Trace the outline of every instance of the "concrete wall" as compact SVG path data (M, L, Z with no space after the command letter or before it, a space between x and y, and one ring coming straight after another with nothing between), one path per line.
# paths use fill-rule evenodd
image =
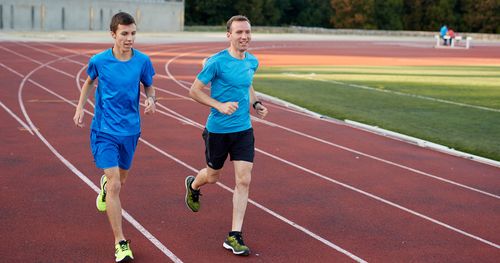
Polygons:
M136 20L138 30L146 32L172 32L183 31L184 21L184 0L0 0L0 30L5 31L41 31L82 30L109 30L109 24L112 16L119 11L124 11L130 13Z

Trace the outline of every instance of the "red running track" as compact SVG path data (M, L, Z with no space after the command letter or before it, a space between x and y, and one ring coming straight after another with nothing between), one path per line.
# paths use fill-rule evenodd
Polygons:
M141 45L137 46L152 57L157 74L155 80L161 105L156 116L143 116L143 132L130 177L122 192L122 203L127 215L124 230L132 245L137 262L168 262L175 260L186 262L363 262L496 262L500 256L500 168L430 150L354 128L343 123L307 116L268 102L271 112L265 122L254 120L257 150L250 196L244 227L245 239L253 254L247 258L237 258L221 247L230 225L232 187L234 183L231 164L227 166L219 184L203 188L202 210L194 215L184 205L184 178L204 166L201 128L209 110L187 98L187 88L199 70L201 58L225 47L225 43ZM0 258L5 262L111 262L113 258L113 238L105 215L97 213L94 201L101 172L94 167L89 148L89 127L91 116L86 114L86 129L75 129L72 119L89 56L109 46L100 44L0 42L1 114L2 159L0 226L3 240L0 244ZM388 58L406 64L439 63L434 49L387 42L281 42L254 42L254 52L264 65L322 63L315 54L334 59L323 63L356 64L362 56L368 62ZM499 63L498 49L483 46L466 51L442 50L450 60L466 62Z

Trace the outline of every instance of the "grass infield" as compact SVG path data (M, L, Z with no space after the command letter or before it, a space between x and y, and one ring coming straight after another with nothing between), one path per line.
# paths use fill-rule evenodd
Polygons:
M324 115L339 119L348 119L394 131L447 146L462 151L500 161L500 66L460 66L452 67L426 66L370 67L366 66L332 67L302 67L261 67L255 77L254 86L256 90L280 98Z

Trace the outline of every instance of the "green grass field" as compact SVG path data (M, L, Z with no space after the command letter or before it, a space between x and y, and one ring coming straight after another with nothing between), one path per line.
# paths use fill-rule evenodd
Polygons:
M256 90L285 100L327 116L339 119L348 119L394 131L447 146L462 151L500 161L500 67L492 66L421 67L423 66L371 67L348 66L348 67L264 67L260 69L253 82Z

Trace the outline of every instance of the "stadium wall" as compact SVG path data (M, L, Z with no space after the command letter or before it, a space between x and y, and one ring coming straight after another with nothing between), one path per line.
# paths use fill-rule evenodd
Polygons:
M109 30L109 24L112 16L119 11L124 11L133 15L136 20L138 30L146 32L174 32L183 31L184 21L184 0L0 0L0 31L62 31L66 30L71 31L81 31L85 30L96 31Z

